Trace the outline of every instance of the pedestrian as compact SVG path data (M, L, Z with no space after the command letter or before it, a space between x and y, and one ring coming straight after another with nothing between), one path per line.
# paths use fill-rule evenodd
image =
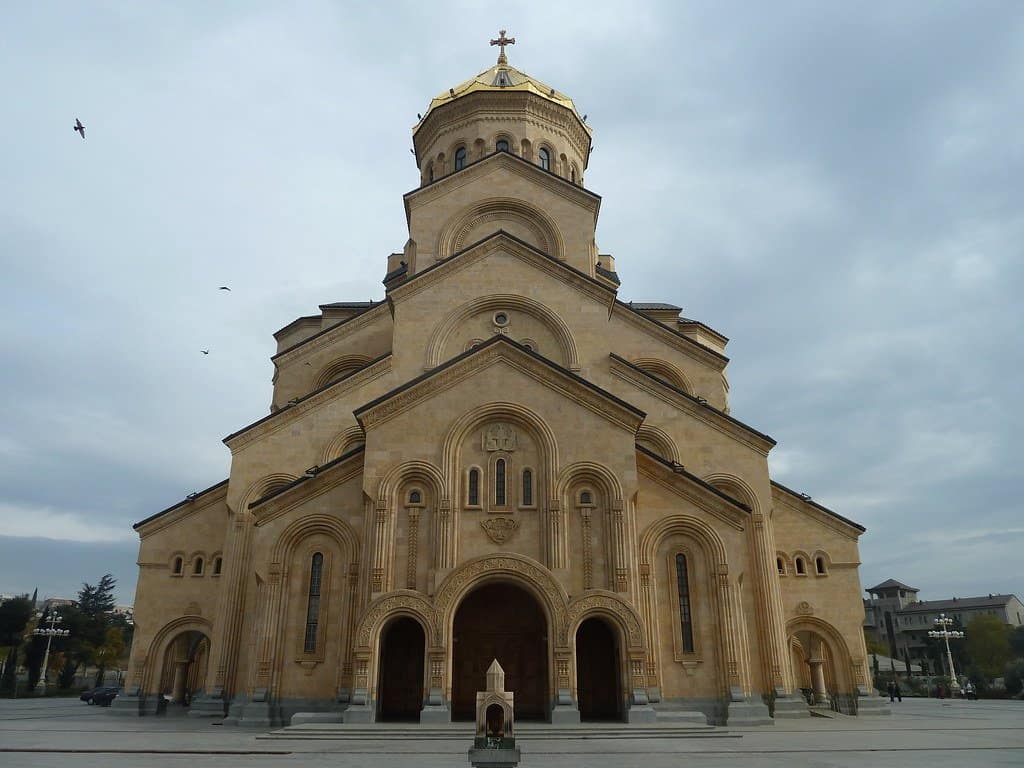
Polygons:
M890 680L887 686L888 695L889 693L890 702L894 702L895 698L895 686L894 682Z
M901 704L902 701L901 690L897 680L894 684L894 692L897 699Z

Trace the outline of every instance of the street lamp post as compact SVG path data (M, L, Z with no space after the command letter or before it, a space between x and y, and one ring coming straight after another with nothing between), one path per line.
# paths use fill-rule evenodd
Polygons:
M49 627L35 629L33 634L42 637L47 637L47 643L40 677L35 689L36 694L41 695L45 695L46 689L46 681L49 655L53 637L66 637L70 634L70 630L56 628L55 625L62 622L62 617L54 612L49 618Z
M944 639L951 680L951 692L955 695L959 694L960 688L954 667L953 660L949 644L949 638L961 639L965 636L963 631L951 630L949 628L954 622L954 618L941 614L933 622L939 629L928 632L929 637Z

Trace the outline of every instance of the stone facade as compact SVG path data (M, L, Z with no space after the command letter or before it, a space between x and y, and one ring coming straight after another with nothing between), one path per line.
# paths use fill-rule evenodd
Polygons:
M619 301L614 259L596 248L595 231L601 199L582 185L592 133L569 99L499 60L499 65L436 98L414 132L420 186L404 196L410 234L405 249L387 259L384 302L329 304L279 330L271 414L224 439L233 457L229 479L135 525L141 540L133 651L121 711L153 712L163 696L191 700L192 714L228 715L227 723L266 725L286 722L295 711L329 711L349 723L406 716L445 721L474 694L491 660L498 657L516 697L517 715L565 722L598 716L637 722L703 716L714 722L770 722L769 713L807 713L801 688L850 712L871 685L861 626L858 539L865 529L769 479L767 457L775 441L729 415L724 337L669 305Z

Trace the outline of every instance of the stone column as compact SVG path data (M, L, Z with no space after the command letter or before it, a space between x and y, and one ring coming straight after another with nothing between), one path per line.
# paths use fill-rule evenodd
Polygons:
M621 499L615 499L610 506L610 514L613 563L613 589L617 592L627 592L628 586L625 546L625 528L623 510L623 503Z
M282 567L280 563L271 563L266 584L261 599L262 603L257 614L263 618L260 624L256 652L256 664L251 701L246 704L239 725L255 727L268 727L274 725L273 702L275 697L273 661L276 657L280 627L279 614L282 586Z
M817 656L807 660L810 667L812 685L815 704L829 704L829 699L825 684L824 667L824 660Z
M547 509L547 536L549 563L550 570L567 568L567 550L566 531L567 527L564 523L560 499L549 499Z
M580 723L580 714L576 702L573 697L570 679L570 670L572 662L572 656L569 648L556 648L554 654L554 662L555 698L551 714L551 724Z
M770 518L758 511L753 516L751 531L757 600L757 612L760 628L762 665L766 679L766 686L774 689L776 696L787 696L796 688L788 654L785 627L785 619L775 561L775 547Z
M387 501L383 499L378 499L375 509L375 520L374 553L371 568L371 592L378 593L384 591L386 587L386 575L388 540L388 529L389 511Z
M728 576L728 567L726 563L721 563L716 566L715 580L717 585L718 601L722 625L721 636L726 675L730 701L741 701L745 699L744 691L746 687L744 679L745 675L738 646L737 622L742 619L736 612Z
M435 567L439 569L449 569L453 567L453 550L452 502L448 497L440 500L438 511L438 521L437 525L438 537L435 549Z

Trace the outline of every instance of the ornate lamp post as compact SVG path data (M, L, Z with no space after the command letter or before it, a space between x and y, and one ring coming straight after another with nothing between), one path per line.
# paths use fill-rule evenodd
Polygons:
M963 631L951 630L949 628L954 622L954 618L941 614L933 621L939 629L928 632L929 637L944 639L951 680L951 691L954 695L959 694L960 688L953 664L953 660L950 649L949 642L949 638L961 639L965 636Z
M36 694L41 695L45 695L46 689L46 681L49 655L53 637L66 637L70 635L70 630L55 628L55 625L62 622L62 617L54 612L49 618L49 627L35 629L33 634L42 637L47 637L47 643L40 677L35 689Z

